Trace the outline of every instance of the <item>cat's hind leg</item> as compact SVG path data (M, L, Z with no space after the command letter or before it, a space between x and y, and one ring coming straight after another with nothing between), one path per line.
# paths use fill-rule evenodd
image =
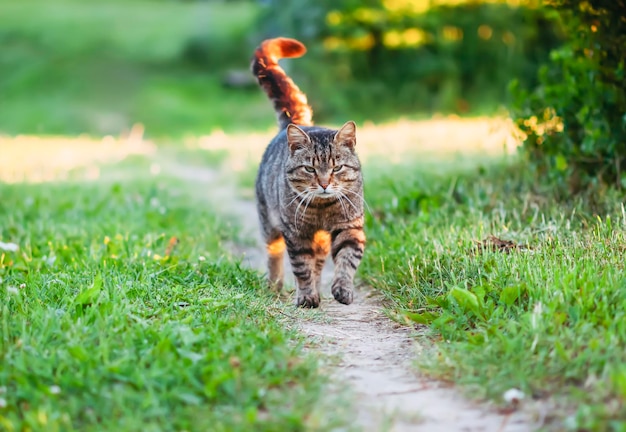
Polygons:
M353 280L357 269L363 256L365 244L365 235L362 228L362 222L347 228L333 230L331 237L332 244L331 253L335 266L334 275L331 287L331 291L335 299L341 303L346 304L352 303L353 299Z
M282 290L284 281L284 263L283 259L285 248L285 242L283 237L280 233L270 237L266 242L266 248L268 255L268 280L270 288L279 292Z

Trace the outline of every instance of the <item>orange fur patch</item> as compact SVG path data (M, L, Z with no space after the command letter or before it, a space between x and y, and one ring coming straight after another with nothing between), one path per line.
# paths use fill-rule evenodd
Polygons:
M306 47L300 42L294 39L286 38L280 38L266 40L261 44L260 49L257 50L256 55L260 56L264 55L270 57L274 63L281 58L294 58L303 56L306 52Z
M330 250L331 244L331 238L330 234L326 231L321 230L316 232L313 238L313 247L316 253L328 254Z
M286 247L284 239L282 237L275 240L268 244L267 245L266 247L268 254L273 256L282 254L284 251Z
M358 241L362 243L364 243L366 242L366 238L365 234L363 230L359 230L353 233L353 234L355 238Z

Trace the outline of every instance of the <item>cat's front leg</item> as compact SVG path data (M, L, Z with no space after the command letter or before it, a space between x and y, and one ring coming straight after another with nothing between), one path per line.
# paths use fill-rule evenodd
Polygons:
M331 239L332 243L331 254L335 265L335 269L331 287L331 292L336 300L346 305L351 304L353 300L354 276L363 256L365 244L365 235L363 231L361 219L360 223L355 223L349 227L336 229L331 232Z
M296 306L312 308L318 308L320 301L320 297L316 281L316 256L313 246L312 240L298 237L285 237L287 245L287 250L290 260L292 270L296 280L297 289L296 298Z

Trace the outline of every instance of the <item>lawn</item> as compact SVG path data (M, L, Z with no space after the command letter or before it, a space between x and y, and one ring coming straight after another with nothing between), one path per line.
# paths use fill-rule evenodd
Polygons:
M470 168L455 169L409 158L402 164L386 169L372 170L366 186L366 196L373 212L368 219L369 248L360 272L365 281L385 294L391 314L397 319L423 328L435 347L417 360L420 366L434 376L462 384L475 397L488 397L503 405L503 393L510 388L522 389L528 401L540 400L539 408L555 426L566 430L623 431L626 427L626 275L624 271L624 253L626 242L626 214L621 196L611 192L559 204L547 188L531 188L526 172L514 161L492 163L483 159Z
M237 226L217 213L210 202L198 200L194 186L164 175L147 175L150 165L143 156L134 156L115 166L101 165L101 177L96 180L72 180L41 183L0 183L0 331L0 429L7 431L34 430L58 431L87 430L143 431L172 430L311 430L322 421L315 416L323 382L315 358L303 352L303 342L275 311L281 307L266 289L259 275L241 267L223 245L237 236Z

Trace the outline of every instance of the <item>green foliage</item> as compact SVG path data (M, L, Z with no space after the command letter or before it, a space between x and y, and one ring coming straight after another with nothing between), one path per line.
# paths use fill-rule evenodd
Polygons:
M290 35L302 40L309 46L309 53L304 59L292 63L304 88L318 95L310 101L321 116L341 116L348 112L372 119L391 114L439 111L464 113L490 110L506 101L508 81L516 76L525 84L533 86L538 66L546 60L550 50L560 44L560 33L552 18L541 9L525 6L514 7L505 3L461 2L445 2L370 0L366 2L325 0L316 2L302 0L287 3L275 1L266 9L262 19L267 35Z
M367 218L368 248L360 270L367 281L386 295L393 313L403 322L426 325L435 337L437 352L421 357L422 366L435 376L456 381L471 387L473 395L487 396L501 403L503 391L518 387L531 399L550 398L555 404L551 410L556 429L622 431L626 425L626 413L623 408L626 353L620 347L626 344L626 277L623 260L623 245L626 240L626 217L617 194L607 196L602 218L588 212L586 203L572 202L567 205L555 205L551 198L532 194L524 184L529 180L524 168L516 165L494 166L483 158L480 162L488 168L455 170L419 160L408 161L389 172L373 170L368 173L365 192L373 214ZM511 241L520 246L504 252L475 244L491 235Z
M624 167L626 160L626 22L623 18L626 11L626 2L617 0L594 0L588 1L558 0L551 3L559 11L568 31L569 41L565 46L552 52L550 63L541 68L539 75L539 86L531 91L524 90L524 86L518 83L513 87L519 99L513 113L517 125L527 136L524 145L528 160L540 177L552 179L568 187L568 192L577 192L592 184L598 185L609 184L618 188L626 186Z
M209 133L215 129L236 130L266 127L273 124L273 115L262 92L223 87L223 76L230 67L248 68L251 47L246 43L246 35L256 18L257 6L251 2L181 2L140 0L87 2L78 0L36 0L20 1L0 0L0 101L0 134L118 134L131 128L134 123L143 123L150 137L179 137L186 134Z
M130 165L124 172L125 181L24 185L0 185L0 241L20 245L17 251L0 249L0 429L4 431L38 430L55 431L127 431L192 430L237 431L302 430L321 389L315 360L304 355L297 337L267 310L273 301L258 276L223 257L222 240L234 237L234 228L211 213L208 202L190 196L191 187L162 176L145 182ZM181 242L172 250L172 235Z

